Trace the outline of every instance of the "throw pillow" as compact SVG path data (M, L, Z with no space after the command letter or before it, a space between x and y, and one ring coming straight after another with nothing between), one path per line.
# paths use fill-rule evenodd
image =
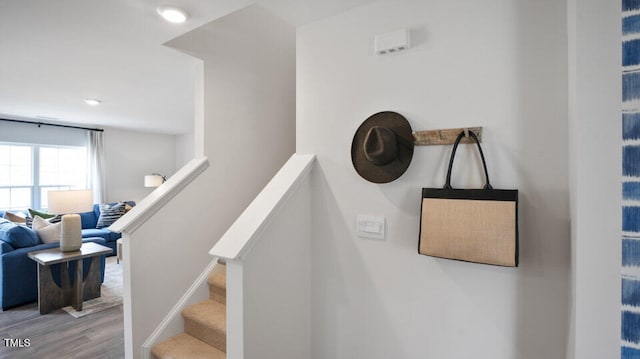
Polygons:
M61 233L62 225L60 222L53 224L46 220L38 216L34 216L32 227L36 232L40 238L43 243L52 243L59 242Z
M43 219L48 219L53 217L56 215L51 214L41 211L36 210L29 208L28 211L30 215L30 217L35 218L35 216L38 216L42 218Z
M14 223L23 224L27 221L26 220L25 218L10 212L5 212L3 218L4 218Z
M5 219L0 219L0 240L9 244L15 249L34 246L39 244L39 240L36 232L24 226L13 223Z
M54 216L45 220L49 221L48 222L53 224L56 223L61 222L62 216L63 215L56 215Z
M62 215L55 215L51 217L46 219L49 223L56 223L61 222ZM27 227L32 228L33 217L26 217L25 219L25 223L24 223ZM36 215L36 216L44 219L45 218L38 215Z
M121 202L112 205L108 204L100 204L100 215L97 223L96 228L100 229L101 228L108 227L125 214L125 210L126 204Z

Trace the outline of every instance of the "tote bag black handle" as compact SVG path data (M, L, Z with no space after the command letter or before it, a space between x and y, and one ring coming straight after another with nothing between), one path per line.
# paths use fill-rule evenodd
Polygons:
M444 187L444 189L452 189L451 182L451 176L452 168L457 148L461 140L465 135L466 131L462 131L458 136L455 141L454 145L450 159L449 164L446 180ZM480 144L478 139L476 135L473 131L468 131L468 135L476 142L477 146L482 162L484 170L486 183L485 184L484 189L492 189L492 186L490 184L488 172L484 155Z

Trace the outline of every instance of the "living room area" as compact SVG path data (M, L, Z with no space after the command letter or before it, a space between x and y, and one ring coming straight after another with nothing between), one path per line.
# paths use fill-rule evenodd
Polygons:
M84 129L11 121L0 121L0 289L1 306L3 310L0 314L0 332L7 343L0 344L0 358L38 358L55 353L55 357L98 357L99 353L110 352L108 357L119 358L124 357L122 298L123 263L119 261L118 240L121 234L110 231L108 227L150 193L187 160L180 157L181 136L116 128ZM99 263L101 293L97 298L81 301L83 308L79 311L68 305L40 314L38 298L38 263L29 255L41 251L60 250L58 242L62 228L61 216L64 212L52 211L47 192L81 194L87 188L99 188L102 182L104 191L100 196L93 189L89 199L89 206L80 213L83 244L96 243L109 250ZM91 135L101 135L100 157L90 151ZM84 345L67 345L59 338L73 338L79 335L85 337ZM102 159L103 178L96 178L96 162L89 161L90 157ZM59 272L57 267L52 272L57 285L61 286ZM90 259L84 259L84 279L89 272Z
M1 68L12 71L0 71L0 205L0 342L0 358L124 358L123 289L123 264L118 255L120 233L109 231L109 225L146 197L194 156L193 92L195 59L165 48L161 44L183 31L157 17L139 18L143 11L132 11L124 20L117 12L130 10L128 4L103 4L99 2L70 1L63 4L31 0L0 3L0 30L3 34ZM63 214L78 213L83 245L79 251L63 251L58 241L65 229ZM48 196L50 192L81 192L88 189L92 191L88 207L69 211L57 209ZM41 285L47 278L38 272L50 273L52 287ZM55 288L43 294L40 301L41 288ZM78 272L84 281L76 281ZM130 38L122 33L139 35Z

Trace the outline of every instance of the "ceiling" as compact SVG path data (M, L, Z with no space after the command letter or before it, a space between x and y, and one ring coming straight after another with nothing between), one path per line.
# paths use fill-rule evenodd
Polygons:
M167 2L156 0L0 0L0 118L20 119L81 125L91 127L114 127L170 134L182 134L193 131L195 59L162 45L169 40L253 2L249 0L175 0ZM260 0L261 4L286 20L297 26L367 3L373 0ZM162 20L155 12L157 5L173 4L185 9L191 16L185 24L176 25ZM84 103L84 98L97 98L103 102L98 106L92 107Z

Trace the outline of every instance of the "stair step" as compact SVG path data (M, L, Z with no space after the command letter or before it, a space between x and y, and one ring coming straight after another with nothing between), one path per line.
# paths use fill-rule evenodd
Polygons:
M214 300L207 300L195 304L183 309L182 314L185 320L184 327L186 333L226 353L226 306Z
M207 280L209 285L210 299L211 299L223 304L226 304L226 265L216 265L209 275Z
M183 333L170 338L156 345L154 345L151 351L153 356L157 359L226 359L226 354L223 352L187 334Z

